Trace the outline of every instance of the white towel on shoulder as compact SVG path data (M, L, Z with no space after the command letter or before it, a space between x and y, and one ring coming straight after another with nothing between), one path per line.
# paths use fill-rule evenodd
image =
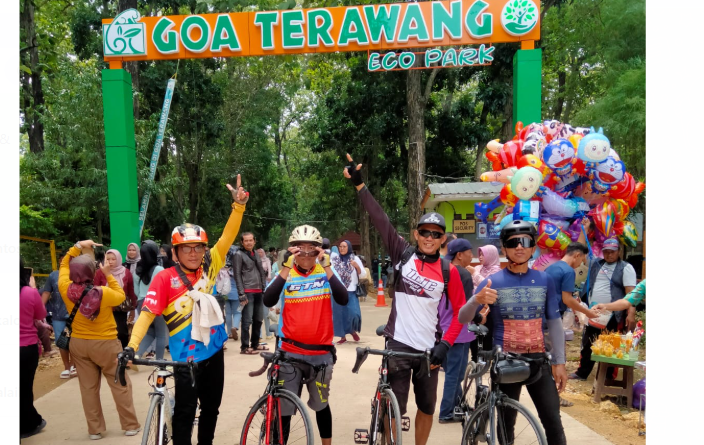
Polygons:
M200 282L195 285L193 290L187 293L194 301L192 316L192 327L191 338L196 341L200 341L207 347L210 341L210 335L211 327L221 325L225 322L220 306L215 298L211 295L194 289L201 289Z

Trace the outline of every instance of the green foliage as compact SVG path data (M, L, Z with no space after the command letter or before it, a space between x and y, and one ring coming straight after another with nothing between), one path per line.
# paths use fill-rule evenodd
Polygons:
M406 107L407 73L401 71L369 73L364 52L292 56L140 62L136 95L140 117L135 120L138 189L139 199L150 186L152 193L143 236L167 243L173 227L186 221L202 224L214 241L219 236L230 213L231 196L225 184L234 184L238 173L251 196L241 229L254 232L260 244L284 246L293 227L310 221L332 240L348 230L359 230L362 216L354 190L341 174L347 152L364 165L365 181L404 237L410 235L407 204L408 113ZM110 244L100 70L107 66L102 59L101 18L116 16L118 2L48 0L38 5L35 16L44 99L45 152L37 154L28 153L26 136L22 134L20 170L21 234L56 239L60 248L89 237ZM541 33L544 62L543 116L581 125L602 126L634 177L645 179L645 32L643 0L542 1L544 14ZM512 61L519 44L497 44L492 66L439 70L425 109L427 183L447 181L430 175L455 178L471 177L488 168L482 152L487 140L512 138ZM290 0L158 0L137 2L142 15L161 15L322 7L357 4L386 3L382 0ZM149 165L167 82L175 73L177 82L154 184L147 183ZM530 21L530 2L516 1L516 21ZM27 58L21 59L20 73L32 72ZM23 242L23 255L42 249ZM423 86L430 75L429 70L422 73ZM376 250L380 240L372 239Z

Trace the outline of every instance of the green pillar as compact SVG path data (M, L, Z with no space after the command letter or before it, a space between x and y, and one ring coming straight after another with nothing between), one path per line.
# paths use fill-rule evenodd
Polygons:
M542 98L542 49L532 49L530 50L518 50L515 54L513 60L513 120L514 126L519 120L525 125L535 122L542 122L541 110Z
M108 180L109 213L111 236L111 247L120 251L125 259L128 244L132 242L139 243L137 178L132 88L131 74L122 69L104 69L102 73L102 79L106 157Z

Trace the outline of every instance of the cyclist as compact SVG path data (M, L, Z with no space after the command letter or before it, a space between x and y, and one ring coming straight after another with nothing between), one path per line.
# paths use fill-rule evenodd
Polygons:
M134 326L129 344L120 355L132 359L147 329L157 315L163 315L170 333L170 352L174 361L186 361L192 358L197 364L195 389L191 384L190 372L185 366L174 370L175 386L175 403L173 419L173 435L174 445L191 444L191 431L195 416L198 400L200 404L200 413L198 429L198 444L212 444L224 386L224 366L223 345L228 338L219 306L210 295L217 275L238 232L249 195L240 185L241 181L238 174L236 189L227 185L233 197L232 211L221 236L213 249L205 250L208 240L205 230L196 225L186 224L176 227L172 233L172 243L178 262L175 266L159 272L153 279L143 305L141 314ZM204 317L194 317L194 308L200 308L209 303L213 317L208 318L209 327L202 325ZM198 298L199 304L195 304L193 298Z
M280 373L284 381L284 388L300 396L304 382L307 386L309 395L308 406L316 412L316 422L323 445L332 444L332 417L328 399L334 363L336 359L333 341L332 299L341 306L348 303L348 290L331 270L329 257L322 248L322 239L317 229L308 225L295 227L289 239L289 248L285 255L282 269L263 294L264 306L272 307L281 301L281 313L277 332L280 338L279 348L288 353L287 355L311 364L307 366L296 363L282 363ZM294 413L294 407L285 402L282 406L282 420L284 424L284 437L288 436L291 418Z
M563 391L567 381L567 375L565 367L564 333L559 312L561 295L557 292L552 278L544 272L528 268L527 264L535 250L536 230L532 223L515 219L501 230L500 238L509 263L508 267L487 277L478 287L476 293L460 311L459 320L462 324L473 320L482 299L490 300L490 316L494 320L493 345L502 347L503 351L521 354L529 358L542 358L546 349L543 331L543 319L547 321L548 333L552 346L552 368L546 363L541 367L541 378L526 387L533 401L546 433L549 445L567 444L560 416L559 392ZM518 401L523 384L500 384L499 389L509 397ZM509 429L508 433L512 435L517 411L509 410L504 414L505 422Z
M343 171L344 176L351 180L357 190L360 201L369 214L372 223L379 232L389 255L393 266L395 296L392 303L392 308L384 333L388 340L387 349L412 353L421 353L428 349L432 350L430 378L422 360L390 358L388 380L398 400L401 414L405 415L411 380L414 387L415 399L418 409L415 420L415 444L426 445L432 426L436 403L439 368L463 327L458 322L459 309L466 303L464 290L459 273L453 265L447 265L449 272L448 288L444 290L443 267L439 252L440 246L445 240L445 222L443 217L436 213L425 214L419 220L414 235L418 245L414 248L400 236L381 207L364 184L361 175L361 163L355 167L349 153L346 157L350 163ZM443 294L447 294L453 313L449 327L444 333L440 330L438 307Z

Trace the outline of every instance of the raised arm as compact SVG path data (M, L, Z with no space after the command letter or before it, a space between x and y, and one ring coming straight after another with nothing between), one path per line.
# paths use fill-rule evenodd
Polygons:
M236 188L227 183L227 188L231 193L234 201L232 205L232 211L230 215L220 238L214 247L222 260L222 264L216 265L218 272L222 265L230 247L233 243L239 231L249 195L241 185L241 177L238 173L237 177Z
M347 178L350 179L357 190L360 201L370 217L372 224L380 234L382 241L394 264L400 261L403 252L409 244L404 240L400 236L390 221L383 209L373 197L362 180L360 171L363 164L358 164L355 168L351 156L347 153L347 158L350 163L343 171L343 175Z

